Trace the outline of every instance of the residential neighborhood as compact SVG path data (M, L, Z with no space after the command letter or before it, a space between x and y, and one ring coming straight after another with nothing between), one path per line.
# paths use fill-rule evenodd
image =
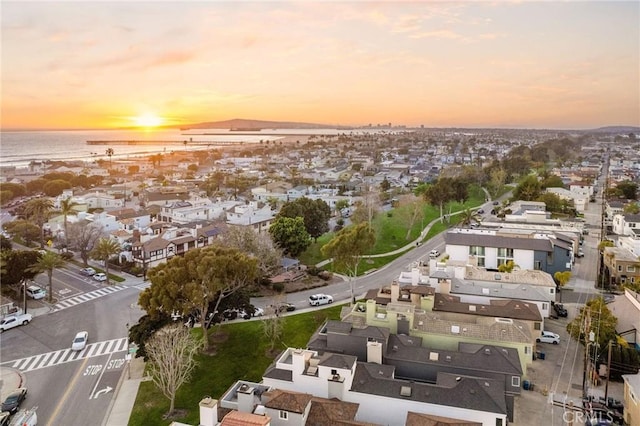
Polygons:
M630 135L608 134L566 135L545 131L395 129L366 135L310 136L278 142L210 149L189 149L130 160L41 163L2 171L3 222L3 240L38 251L34 263L48 256L67 256L68 260L112 279L135 280L143 287L138 304L147 314L203 330L208 345L211 324L234 323L236 317L266 324L339 304L338 318L325 318L302 346L280 348L256 381L237 376L222 394L200 394L199 410L199 424L207 426L241 424L404 424L527 425L528 392L540 380L545 357L571 345L586 345L582 397L611 378L604 348L598 357L589 353L597 320L591 302L598 299L617 320L611 332L623 346L639 352L640 284L640 215L639 211L640 151L634 153L615 142ZM404 239L372 231L376 244L329 256L321 249L359 226L372 230L375 220L402 222ZM624 410L605 409L632 425L638 418L638 362L617 366ZM371 285L386 265L372 266L376 257L423 253L381 286ZM313 289L315 285L326 286L315 291L327 295L327 305L294 306L283 313L276 305L297 291ZM220 283L213 294L197 292L206 266ZM3 294L5 310L22 311L18 280L13 299ZM70 183L54 193L45 194L47 176ZM546 383L540 390L551 405L558 402L558 390ZM331 292L338 283L348 283L355 300ZM32 201L47 200L46 213L38 220ZM558 318L556 305L571 305L568 318ZM564 156L561 167L548 159L550 152ZM449 198L438 196L436 188L451 187ZM578 397L580 415L593 415ZM322 272L332 281L310 280ZM366 291L360 290L355 283L370 283ZM380 252L373 251L378 244L390 243ZM151 343L130 337L139 346ZM177 419L173 425L194 424ZM570 143L577 151L562 151ZM312 249L325 257L311 257Z

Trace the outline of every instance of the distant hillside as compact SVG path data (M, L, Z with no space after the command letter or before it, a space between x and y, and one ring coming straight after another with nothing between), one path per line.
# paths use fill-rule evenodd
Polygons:
M590 130L593 132L604 133L618 133L627 134L632 132L636 133L640 132L640 127L630 126L607 126L598 128Z
M232 119L230 120L198 123L180 126L180 130L203 129L221 129L244 130L279 129L325 129L329 128L334 129L348 129L351 127L311 123L289 122L270 121L241 119Z

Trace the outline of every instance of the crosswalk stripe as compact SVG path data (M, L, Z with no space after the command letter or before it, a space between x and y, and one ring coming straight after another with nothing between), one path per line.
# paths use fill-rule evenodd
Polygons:
M66 309L76 305L96 299L118 291L120 291L130 287L124 286L119 286L114 286L108 287L101 289L99 289L63 300L59 302L53 306L53 310L56 311Z
M126 350L128 346L128 337L98 342L88 345L81 351L73 351L69 349L60 350L42 354L35 355L30 357L0 363L0 365L9 365L13 368L26 372L53 366L92 357L119 352Z

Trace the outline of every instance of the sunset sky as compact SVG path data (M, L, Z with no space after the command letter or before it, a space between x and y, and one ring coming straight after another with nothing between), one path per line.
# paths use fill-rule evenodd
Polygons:
M346 125L382 124L434 127L500 127L578 129L612 125L640 125L640 1L477 2L372 2L298 1L294 2L142 1L11 2L1 1L2 51L1 125L3 129L102 128L152 124L182 124L238 118Z

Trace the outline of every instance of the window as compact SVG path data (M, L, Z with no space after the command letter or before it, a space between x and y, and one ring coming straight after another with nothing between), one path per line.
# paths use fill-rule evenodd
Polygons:
M496 426L503 426L503 422L502 419L498 418L496 418Z
M525 345L524 350L525 355L529 354L530 353L530 349L527 345L526 347Z
M534 325L534 329L537 330L541 330L541 323L539 322L535 322Z
M516 376L512 376L512 386L515 387L520 387L520 377Z
M469 249L469 254L476 257L478 264L479 267L484 267L485 265L485 247L477 246L470 246Z
M511 261L515 260L513 258L514 252L512 248L498 248L497 253L497 265L499 266L506 263L511 260Z
M279 419L284 420L288 420L288 412L286 411L280 410L279 413Z
M617 269L620 273L622 270L622 265L618 265L617 268Z
M541 261L535 261L534 264L534 270L542 270L542 265Z
M546 311L547 309L548 311L548 303L544 302L543 304L542 302L542 309Z
M627 268L627 272L635 272L635 266L631 265L628 265Z

